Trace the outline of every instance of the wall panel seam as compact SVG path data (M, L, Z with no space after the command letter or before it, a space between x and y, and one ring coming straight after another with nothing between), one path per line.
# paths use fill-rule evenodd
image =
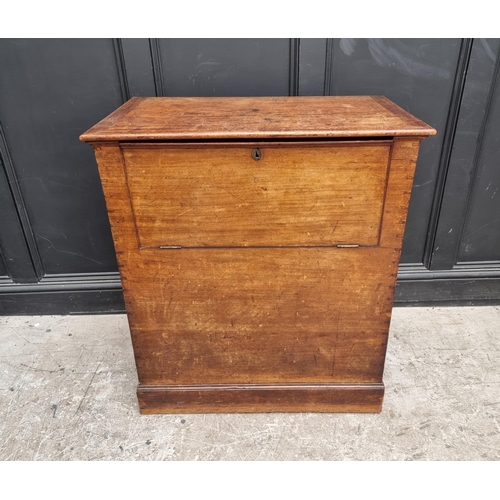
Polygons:
M39 280L43 277L44 271L38 247L21 190L15 169L12 160L6 139L2 124L0 123L0 158L9 186L24 237L36 276Z
M491 114L492 104L496 88L500 65L500 48L499 48L496 59L491 82L489 87L485 110L478 136L475 149L470 176L470 182L468 188L467 197L465 205L464 215L459 232L458 244L455 250L454 262L457 262L460 246L464 233L474 184L477 177L477 173L479 166L479 162L484 142L484 138L489 119Z
M436 236L438 224L444 192L453 146L466 80L472 47L473 38L462 39L462 41L457 62L457 68L455 73L449 109L443 136L443 140L436 178L435 188L430 213L422 261L427 268L431 269Z
M122 97L122 101L125 102L130 99L130 92L128 79L125 60L123 49L122 40L119 38L114 38L113 41L117 66L117 70L120 84L120 88Z

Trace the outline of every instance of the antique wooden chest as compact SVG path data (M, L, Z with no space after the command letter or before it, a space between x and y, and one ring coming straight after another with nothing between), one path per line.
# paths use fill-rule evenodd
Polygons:
M420 141L436 131L383 97L360 96L354 97L184 98L133 98L80 137L94 147L109 214L121 276L139 380L138 397L142 413L311 411L316 412L373 412L381 410L384 388L382 379L395 284L409 198Z

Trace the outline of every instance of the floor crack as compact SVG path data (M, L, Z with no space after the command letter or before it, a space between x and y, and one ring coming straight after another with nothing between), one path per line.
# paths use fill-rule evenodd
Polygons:
M97 367L93 374L89 384L86 389L86 390L74 415L76 416L76 415L79 411L84 401L91 386L100 367L102 363L103 362L100 362Z

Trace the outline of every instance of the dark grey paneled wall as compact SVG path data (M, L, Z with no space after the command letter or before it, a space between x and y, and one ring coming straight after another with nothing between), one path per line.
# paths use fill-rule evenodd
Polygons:
M383 94L438 129L438 135L423 142L414 184L404 244L397 301L415 303L444 300L463 303L500 299L500 175L497 166L499 157L500 91L497 84L499 39L187 39L17 40L0 40L0 254L0 313L81 312L123 310L120 283L99 179L91 148L79 142L77 136L132 96L227 95L299 95Z
M460 245L458 256L458 262L477 261L500 261L500 144L500 92L492 91L490 108L486 110L484 135L481 139L481 146L477 154L477 165L473 175L473 184L469 199L467 214ZM494 69L498 72L498 66Z
M40 40L3 40L0 45L0 120L3 125L5 137L34 236L44 274L104 272L117 270L104 202L92 151L77 139L80 134L123 102L120 88L113 42L108 40Z
M461 39L415 39L395 40L373 39L364 40L352 39L335 40L331 54L332 59L329 90L331 95L366 94L385 95L402 107L435 127L439 134L424 141L422 145L415 177L405 235L402 262L422 262L429 219L439 166L447 119L454 83L454 79L461 47Z
M260 95L287 95L289 91L289 58L290 44L288 39L250 39L222 40L191 39L187 40L160 40L159 46L161 67L163 88L161 94L167 96L237 96Z
M458 117L442 201L440 206L439 219L432 248L432 257L431 270L444 270L453 268L457 261L457 256L463 235L463 230L468 211L470 195L476 189L479 159L483 160L482 176L486 178L494 176L499 155L483 156L484 138L486 132L498 134L499 122L492 121L490 116L492 99L497 95L496 85L498 60L497 56L500 44L498 39L476 39L472 46ZM487 223L488 213L483 213L482 220L472 231ZM500 261L500 244L495 259ZM475 202L470 205L470 210L475 210ZM476 247L483 244L477 239ZM487 191L483 191L483 196L487 196ZM470 236L474 241L475 233Z

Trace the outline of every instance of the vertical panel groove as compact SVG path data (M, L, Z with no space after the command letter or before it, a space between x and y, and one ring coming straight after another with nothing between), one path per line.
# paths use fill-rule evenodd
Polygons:
M475 179L476 179L479 162L484 140L485 133L491 113L492 104L494 97L500 69L500 48L499 50L496 59L491 82L488 90L488 94L485 111L479 132L473 159L467 196L464 215L460 229L460 234L457 246L455 250L454 262L457 262L459 250L465 228L465 226Z
M3 266L5 268L5 272L8 273L8 268L6 260L3 254L1 243L1 240L0 243L0 262ZM0 157L0 164L1 162L2 161ZM1 166L2 168L4 167L2 166ZM0 278L0 279L4 279L2 278ZM10 278L9 279L10 281Z
M10 274L7 259L4 255L4 251L2 247L2 239L0 236L0 263L2 263L4 268L5 268L5 272L8 276ZM0 146L0 168L5 172L5 176L6 174L5 164L3 160L2 149ZM10 275L7 281L11 281ZM5 278L0 278L1 281ZM1 169L0 171L1 174Z
M326 43L325 69L324 86L324 95L327 96L331 95L332 85L332 80L333 58L333 47L334 39L330 38L327 38Z
M117 66L118 75L120 83L120 88L122 97L122 101L125 102L130 99L130 93L127 74L125 60L123 51L122 40L116 37L113 41Z
M162 97L166 95L164 84L162 68L161 60L160 47L160 43L159 39L155 38L151 38L149 41L151 57L155 87L156 97Z
M2 164L9 186L10 191L13 199L25 240L30 256L36 277L39 281L43 277L44 271L37 244L24 201L8 147L2 125L0 122L0 163Z
M438 223L444 191L451 155L461 104L471 53L473 38L462 39L457 65L446 124L436 180L436 186L434 192L426 238L424 249L423 264L430 270Z
M299 79L300 57L300 38L290 38L289 61L289 96L299 96Z

